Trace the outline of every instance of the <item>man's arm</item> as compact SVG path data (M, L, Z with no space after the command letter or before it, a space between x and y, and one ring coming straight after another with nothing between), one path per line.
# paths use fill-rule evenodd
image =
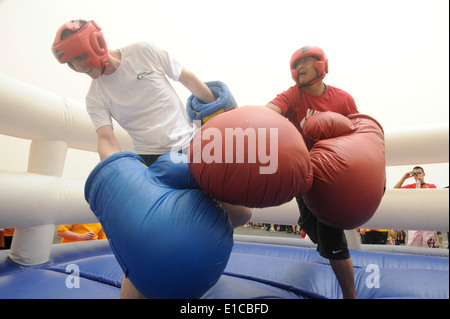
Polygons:
M115 153L122 152L119 144L115 137L112 127L108 125L100 127L97 131L98 143L98 152L100 156L100 160L103 160L111 155Z
M406 179L409 179L407 178L411 177L411 171L410 171L406 173L405 173L401 179L396 183L398 184L395 184L394 188L401 188Z
M93 239L95 235L93 232L88 232L90 231L83 233L76 233L70 230L66 230L64 231L57 231L57 236L61 237L68 240L81 240L83 241L87 240L91 240Z
M210 90L205 83L201 81L190 71L184 68L183 69L179 78L179 82L183 84L191 93L202 101L206 104L214 102L216 99Z
M228 203L222 202L221 203L222 206L227 212L230 220L233 228L234 228L245 225L250 219L252 215L252 210L249 208L242 206L233 205Z
M279 107L272 103L269 103L265 106L268 108L280 114L282 114L282 110Z

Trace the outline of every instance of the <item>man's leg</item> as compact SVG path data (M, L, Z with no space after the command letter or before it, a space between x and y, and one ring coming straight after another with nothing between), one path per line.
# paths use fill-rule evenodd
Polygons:
M122 279L120 298L123 299L145 299L147 298L138 291L127 277L123 276L123 281Z
M309 211L301 196L296 197L300 212L299 224L308 235L313 242L317 244L317 250L322 257L328 259L337 279L342 291L344 299L352 299L357 298L354 277L353 266L350 257L345 235L343 230L333 228L322 223Z
M339 260L329 260L331 266L333 270L340 285L344 299L357 299L354 277L353 267L352 262L350 258L347 259Z
M341 288L344 299L356 299L357 297L354 276L353 265L350 256L345 235L343 230L333 228L318 221L318 234L319 232L318 250L322 257L329 259L330 264Z

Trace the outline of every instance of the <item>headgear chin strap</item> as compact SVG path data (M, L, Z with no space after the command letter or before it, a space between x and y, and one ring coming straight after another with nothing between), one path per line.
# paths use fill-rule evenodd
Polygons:
M317 78L302 86L309 86L323 79L328 72L328 60L324 52L321 48L313 46L304 46L295 52L292 56L290 62L291 75L293 79L296 83L300 85L298 78L299 74L295 67L297 61L302 58L309 56L317 57L319 60L314 63L314 68L317 70L318 76Z
M100 27L92 20L88 21L85 26L81 27L79 20L71 20L58 29L52 48L52 52L60 63L65 63L83 54L88 55L85 61L85 65L90 68L98 67L102 69L102 74L105 72L109 64L107 45ZM64 30L69 30L76 32L64 39L60 39Z

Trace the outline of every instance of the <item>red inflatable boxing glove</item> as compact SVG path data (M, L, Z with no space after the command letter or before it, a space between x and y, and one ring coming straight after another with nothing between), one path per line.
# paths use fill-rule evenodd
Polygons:
M313 214L321 221L330 226L341 229L353 229L365 223L373 216L381 201L386 186L384 133L380 124L368 115L354 114L346 117L340 114L331 112L322 112L314 115L307 119L303 128L306 139L310 139L315 143L310 152L314 175L314 182L309 192L303 196L306 204Z
M195 179L199 185L206 193L219 200L232 204L258 208L280 205L291 200L295 196L306 193L310 189L312 182L312 171L309 153L302 137L298 131L286 118L267 108L258 106L244 106L227 111L211 119L202 126L192 139L189 152L189 167Z

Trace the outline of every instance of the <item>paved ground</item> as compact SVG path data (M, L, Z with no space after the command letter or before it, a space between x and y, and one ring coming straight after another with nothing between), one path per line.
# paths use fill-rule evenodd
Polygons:
M261 236L280 237L301 238L298 234L288 233L285 231L278 231L278 230L274 232L268 231L264 228L264 229L259 228L261 227L255 227L249 226L251 227L239 227L234 230L234 234L244 235ZM443 232L443 247L447 248L448 244L447 232ZM406 231L406 235L407 237L407 233Z
M260 236L281 237L301 238L299 234L289 233L285 231L278 231L278 230L274 232L270 231L268 231L264 228L265 229L261 229L261 227L255 227L252 226L248 227L239 227L233 230L235 234L244 235Z

